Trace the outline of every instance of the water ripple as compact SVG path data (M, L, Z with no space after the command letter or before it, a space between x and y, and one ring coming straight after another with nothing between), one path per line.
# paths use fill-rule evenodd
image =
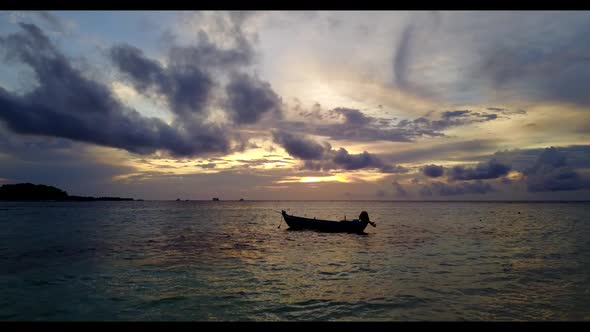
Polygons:
M587 276L590 268L590 227L587 204L489 203L301 202L100 202L75 204L53 203L0 203L0 265L0 319L15 320L331 320L501 320L589 319ZM285 224L279 229L275 211L289 207L293 213L328 219L344 214L352 216L365 209L379 225L376 229L369 228L366 235L288 231Z

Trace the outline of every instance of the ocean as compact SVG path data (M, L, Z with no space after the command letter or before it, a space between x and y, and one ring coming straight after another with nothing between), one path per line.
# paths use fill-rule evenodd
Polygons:
M0 202L0 320L119 321L441 321L590 320L590 203L314 201L175 202L165 201L134 201L130 202ZM335 220L356 218L364 209L378 227L367 226L364 234L337 234L290 230L277 212L283 209L295 215Z

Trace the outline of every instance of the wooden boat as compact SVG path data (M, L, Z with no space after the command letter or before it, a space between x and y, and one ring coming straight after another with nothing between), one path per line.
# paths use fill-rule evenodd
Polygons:
M336 221L323 220L307 218L289 215L282 209L281 213L285 221L291 229L299 230L302 229L311 229L324 232L337 232L358 233L362 233L369 223L374 227L376 227L375 223L370 221L367 212L363 211L359 217L360 219Z

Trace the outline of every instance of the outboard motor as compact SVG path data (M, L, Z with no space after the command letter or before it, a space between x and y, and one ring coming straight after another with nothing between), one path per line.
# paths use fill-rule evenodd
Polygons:
M365 221L368 222L370 224L372 225L370 226L376 227L376 225L375 223L370 221L368 213L366 211L362 211L359 216L359 220L363 221L364 223Z
M364 221L369 221L369 217L367 212L366 211L362 211L359 216L359 220Z

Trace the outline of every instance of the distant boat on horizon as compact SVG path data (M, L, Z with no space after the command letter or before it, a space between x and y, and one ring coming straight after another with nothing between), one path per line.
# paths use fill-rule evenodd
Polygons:
M218 197L214 197L213 196L212 201L219 201L219 198Z

